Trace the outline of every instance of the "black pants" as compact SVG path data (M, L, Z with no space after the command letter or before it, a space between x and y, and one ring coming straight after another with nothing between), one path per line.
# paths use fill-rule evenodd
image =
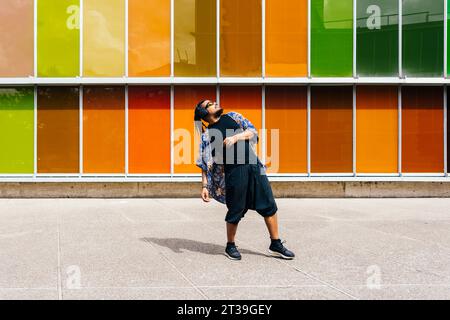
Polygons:
M271 187L266 174L257 164L240 164L242 165L226 166L225 173L226 197L226 203L228 210L225 220L229 223L236 224L243 218L248 209L255 210L264 217L268 217L274 215L277 211L277 206L273 196Z

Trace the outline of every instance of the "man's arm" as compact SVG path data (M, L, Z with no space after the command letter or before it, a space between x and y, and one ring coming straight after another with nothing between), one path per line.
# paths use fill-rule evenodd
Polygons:
M248 129L245 130L245 131L230 137L224 139L224 143L226 146L230 146L236 143L240 140L249 140L253 138L255 134L254 133L252 130Z
M237 112L229 112L228 115L232 117L234 121L236 121L244 131L242 135L237 137L235 142L237 142L237 139L242 140L252 140L253 143L258 143L259 139L258 132L254 126L251 122L251 121L246 118L241 114ZM246 131L249 131L253 133L253 135L251 135Z
M208 202L210 201L209 194L209 192L206 186L207 186L207 180L206 171L202 170L202 187L201 196L203 201Z

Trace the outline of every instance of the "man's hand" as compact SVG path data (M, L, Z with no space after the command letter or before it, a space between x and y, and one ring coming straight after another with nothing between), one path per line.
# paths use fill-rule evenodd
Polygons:
M224 145L228 148L234 145L238 140L238 135L236 135L229 137L225 138L223 144L224 142Z
M207 188L202 188L201 197L204 202L210 202L210 200L209 193Z

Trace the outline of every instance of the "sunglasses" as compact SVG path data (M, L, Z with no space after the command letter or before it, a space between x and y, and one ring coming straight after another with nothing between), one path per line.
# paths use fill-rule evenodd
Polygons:
M214 102L208 102L205 107L205 109L209 108L209 107L214 105L218 103Z

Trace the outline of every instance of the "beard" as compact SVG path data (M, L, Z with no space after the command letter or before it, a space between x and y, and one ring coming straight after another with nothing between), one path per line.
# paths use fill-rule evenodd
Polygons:
M224 110L222 108L218 110L214 113L214 117L218 118L223 114Z

